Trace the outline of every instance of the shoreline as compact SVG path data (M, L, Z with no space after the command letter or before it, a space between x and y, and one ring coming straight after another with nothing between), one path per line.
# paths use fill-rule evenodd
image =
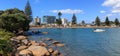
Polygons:
M86 27L82 26L82 27L81 26L77 27L42 27L37 26L33 27L30 27L30 29L33 28L40 28L40 29L44 28L120 28L120 27L116 27L104 26L98 26Z
M57 40L55 40L51 38L42 38L38 41L40 42L38 42L34 40L30 40L28 36L19 35L21 36L17 36L13 37L10 39L12 44L13 49L12 54L12 56L21 56L19 55L24 56L24 55L27 56L25 55L32 56L58 56L62 55L66 56L66 54L65 54L58 49L65 46L65 43L63 43Z

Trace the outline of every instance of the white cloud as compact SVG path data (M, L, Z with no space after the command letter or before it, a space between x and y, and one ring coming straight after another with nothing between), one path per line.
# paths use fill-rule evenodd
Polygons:
M113 13L119 13L120 15L120 0L105 0L105 2L101 5L103 6L107 6L112 8L110 9L112 14Z
M82 14L83 12L83 10L77 9L71 10L73 9L64 9L60 10L50 10L50 12L54 13L58 13L59 11L65 14L74 14L72 13L78 14Z
M106 6L113 6L119 3L120 1L120 0L105 0L105 2L101 5Z
M102 10L101 9L100 13L106 13L106 11Z
M120 9L114 9L110 12L113 13L120 13Z

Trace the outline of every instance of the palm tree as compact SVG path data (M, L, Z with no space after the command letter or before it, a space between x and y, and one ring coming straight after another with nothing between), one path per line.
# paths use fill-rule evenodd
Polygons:
M60 12L58 12L58 19L56 21L59 26L59 28L62 23L61 19L62 13Z
M59 19L61 19L61 17L62 13L60 12L58 12Z

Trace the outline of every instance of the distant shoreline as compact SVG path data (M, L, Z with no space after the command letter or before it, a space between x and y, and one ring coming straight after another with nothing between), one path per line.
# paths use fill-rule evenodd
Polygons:
M96 26L86 27L82 26L72 27L41 27L38 26L34 27L29 27L32 28L120 28L120 27L116 27L104 26Z

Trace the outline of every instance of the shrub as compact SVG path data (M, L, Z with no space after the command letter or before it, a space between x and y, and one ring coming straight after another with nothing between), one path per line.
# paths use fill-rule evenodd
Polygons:
M0 54L2 54L4 56L8 56L8 55L12 50L12 48L10 42L10 38L15 35L2 29L0 29Z

